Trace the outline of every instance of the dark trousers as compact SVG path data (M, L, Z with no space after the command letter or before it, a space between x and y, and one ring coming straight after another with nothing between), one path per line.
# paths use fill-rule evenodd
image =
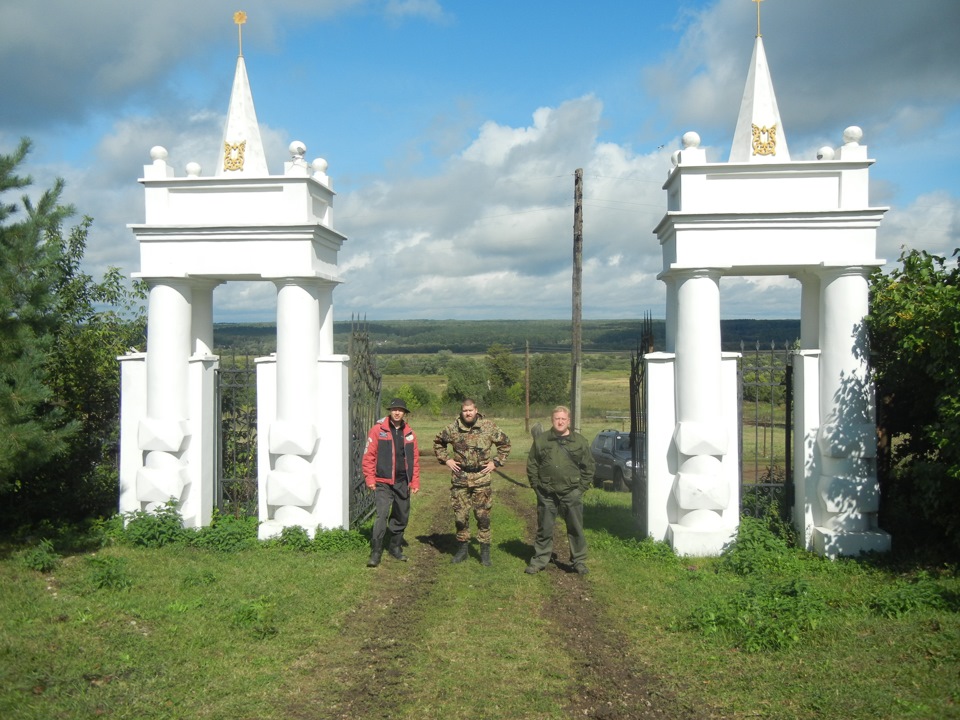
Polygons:
M386 530L389 528L391 535L391 544L398 547L403 539L403 534L408 523L410 510L410 495L408 483L404 481L393 485L385 483L376 483L375 496L376 519L372 531L371 541L373 545L382 547Z
M549 563L552 554L554 529L557 516L561 516L565 522L570 551L571 561L574 565L586 562L587 548L583 525L583 512L582 493L577 487L563 494L559 494L547 491L535 490L537 498L537 513L538 525L534 548L534 555L530 562L531 566L542 569Z

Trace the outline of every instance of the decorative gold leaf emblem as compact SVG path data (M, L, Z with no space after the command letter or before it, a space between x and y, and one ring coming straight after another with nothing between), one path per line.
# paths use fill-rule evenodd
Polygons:
M224 164L223 169L226 171L242 171L244 164L244 157L246 141L243 141L237 144L224 143Z
M752 146L754 155L776 155L776 137L777 125L775 124L769 127L759 127L753 123L752 128Z

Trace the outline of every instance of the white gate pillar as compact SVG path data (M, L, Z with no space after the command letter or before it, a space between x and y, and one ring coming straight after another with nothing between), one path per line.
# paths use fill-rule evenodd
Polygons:
M724 408L724 389L728 382L723 373L720 334L719 291L720 269L670 271L676 291L675 390L677 417L673 440L678 455L673 490L678 515L670 524L668 537L675 551L683 555L715 555L730 540L737 527L739 506L737 471L731 472L731 463L738 467L738 454L730 441L728 417L731 409L736 416L736 406Z
M148 510L171 499L180 502L188 479L184 453L190 430L188 419L189 392L188 363L191 353L191 288L188 279L149 278L146 368L146 411L138 426L138 446L143 455L142 463L137 472L136 497L141 510Z
M316 278L288 278L275 281L278 288L277 317L277 352L275 358L258 360L258 422L260 441L259 484L260 538L276 537L285 527L301 526L312 536L318 527L332 528L349 526L347 386L347 357L333 355L332 293L336 283Z
M315 281L299 278L275 280L278 288L277 305L277 349L274 372L275 400L272 409L258 390L258 425L265 430L268 463L261 463L259 482L261 539L276 536L284 527L298 525L311 532L316 528L313 517L319 486L313 465L319 437L316 420L317 409L313 401L317 394L317 363L320 341L320 315Z
M868 550L887 551L890 547L890 535L877 529L877 513L879 509L879 488L876 472L876 431L874 393L869 371L867 351L867 333L864 321L868 311L868 276L871 268L860 266L839 267L821 270L820 364L819 381L820 425L816 436L822 470L816 488L818 502L813 504L813 544L817 552L832 557L839 555L855 555Z
M148 352L122 357L122 415L120 512L149 511L171 500L176 502L185 527L197 527L209 524L212 512L215 477L215 374L219 359L209 353L212 342L212 291L218 282L180 278L146 278L149 289L148 322Z

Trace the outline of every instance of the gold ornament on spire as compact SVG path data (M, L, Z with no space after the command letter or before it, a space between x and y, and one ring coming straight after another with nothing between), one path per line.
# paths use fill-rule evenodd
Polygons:
M776 155L777 133L777 124L760 127L752 123L752 147L753 155L759 155L763 156L772 155Z
M238 37L239 55L242 56L242 25L246 23L247 15L244 11L238 11L234 13L233 18L238 27Z
M760 20L760 15L761 3L765 0L752 0L752 2L756 3L757 7L757 32L756 37L762 37L761 33Z

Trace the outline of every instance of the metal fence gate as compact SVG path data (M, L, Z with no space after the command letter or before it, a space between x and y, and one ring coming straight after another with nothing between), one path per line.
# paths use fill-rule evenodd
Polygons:
M647 427L645 370L643 355L654 351L653 320L648 313L644 318L642 326L640 345L631 358L630 389L630 438L632 469L631 491L632 495L632 512L642 536L646 536L648 495L647 490L646 433Z
M362 459L366 443L367 433L379 417L381 394L381 375L377 368L375 355L372 349L366 324L352 318L352 322L348 353L351 359L349 378L350 466L350 501L349 508L351 528L359 525L374 513L374 495L366 490L362 470Z
M784 520L788 519L793 502L792 429L792 350L786 342L781 349L771 342L769 348L763 348L758 341L753 350L747 350L741 342L741 356L738 363L739 388L738 397L740 423L741 473L741 514L760 517L774 511Z
M214 502L220 512L237 516L255 516L258 512L257 489L257 423L256 368L250 355L221 356L216 376L216 396L217 422L220 432L215 435L218 445L215 449L215 456L217 460Z

